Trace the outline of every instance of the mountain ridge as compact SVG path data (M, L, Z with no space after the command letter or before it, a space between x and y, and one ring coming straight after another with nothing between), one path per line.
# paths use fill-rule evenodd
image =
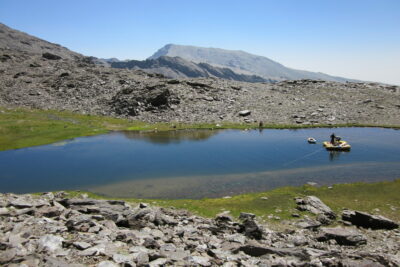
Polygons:
M238 73L250 75L257 75L267 79L276 80L280 81L285 80L310 79L318 80L335 81L344 82L357 80L341 77L333 76L320 72L314 72L289 68L280 63L263 56L256 55L240 50L228 50L220 48L209 48L185 45L168 44L158 50L151 56L147 59L155 59L162 56L179 57L195 63L206 63L213 66L229 68Z
M251 54L241 50L228 50L220 48L206 48L194 46L187 46L172 44L167 44L147 59L156 59L162 56L175 57L179 57L184 60L192 62L197 65L195 69L201 68L203 74L196 77L213 77L229 79L233 77L239 81L272 81L307 79L346 82L346 81L359 82L356 80L333 76L328 75L320 72L312 72L288 68L283 65L268 58ZM0 24L0 33L8 37L0 39L0 47L8 49L23 51L35 54L52 53L64 59L73 59L73 60L85 58L90 59L93 63L107 67L116 62L122 62L116 58L104 59L93 57L87 57L79 53L70 50L58 44L52 43L20 31L11 28L1 23ZM170 77L180 78L193 77L191 76L186 76L175 69L158 68L157 71L149 69L145 70L151 73L160 73ZM235 74L230 73L226 77L218 75L210 75L209 73L213 66L218 68L210 72L215 73L224 73L231 72L225 69L228 68ZM205 64L199 65L201 63Z
M140 69L148 72L161 74L169 78L187 78L210 77L220 78L230 80L249 82L274 82L274 80L266 79L256 75L251 75L236 73L232 69L228 68L215 67L207 63L195 63L184 59L180 57L174 57L162 56L154 59L149 59L142 61L137 60L123 61L114 61L108 63L114 68Z

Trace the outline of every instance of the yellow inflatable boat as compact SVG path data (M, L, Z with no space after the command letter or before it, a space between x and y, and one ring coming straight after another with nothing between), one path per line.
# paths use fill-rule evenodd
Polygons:
M328 141L324 141L326 142L323 142L323 146L328 150L344 151L348 151L352 148L351 147L346 141L337 141L335 145L334 145Z

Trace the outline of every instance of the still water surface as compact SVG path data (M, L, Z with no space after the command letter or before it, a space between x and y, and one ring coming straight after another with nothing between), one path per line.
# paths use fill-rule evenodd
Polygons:
M55 144L0 152L0 191L21 193L60 190L86 190L114 197L168 198L195 198L223 196L247 192L263 191L282 186L303 184L310 181L320 184L344 183L358 181L370 181L392 180L400 177L400 131L391 129L371 128L337 128L333 129L321 129L242 131L235 130L219 131L179 131L154 133L118 132L92 137L79 138ZM333 131L353 146L351 152L328 152L322 146L322 141L328 140ZM305 139L311 136L318 140L318 144L308 144Z

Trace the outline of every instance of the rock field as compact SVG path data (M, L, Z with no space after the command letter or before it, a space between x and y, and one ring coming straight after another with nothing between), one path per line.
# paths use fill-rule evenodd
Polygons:
M25 267L46 266L245 266L400 266L400 234L398 223L383 217L359 211L344 210L341 215L336 214L318 198L311 196L295 199L299 212L292 220L282 224L284 230L273 231L256 219L255 214L243 213L237 221L226 212L213 219L199 217L184 211L150 206L144 203L132 206L124 201L87 199L84 194L79 198L67 198L64 192L38 195L0 194L0 265ZM97 59L81 55L64 48L11 29L0 23L0 107L24 107L42 109L65 110L86 114L103 115L151 122L222 123L231 122L302 125L343 124L400 125L400 87L375 83L344 83L308 80L283 81L278 83L248 83L212 78L190 79L171 79L137 70L114 69L100 64Z
M35 54L27 52L0 48L0 105L8 107L20 106L43 109L67 110L88 114L95 114L119 117L152 122L213 122L217 123L230 122L262 122L266 124L296 124L300 125L357 123L361 124L400 125L400 87L375 83L342 83L307 80L287 81L276 83L248 83L211 78L185 79L180 80L168 79L156 74L149 74L135 70L114 69L94 64L92 58L77 55L74 59L67 59L51 56L51 53ZM243 117L239 113L245 110L251 111Z
M299 206L299 210L308 210L317 215L316 220L304 214L286 224L287 230L273 231L266 226L258 222L254 214L242 213L237 222L226 212L218 215L213 219L198 217L185 211L155 207L142 203L131 206L123 201L88 199L84 193L78 198L65 198L65 193L59 192L39 195L0 194L0 265L5 266L182 266L400 266L400 233L398 224L386 218L363 213L363 227L356 228L360 221L350 217L358 211L344 211L342 220L336 220L337 215L316 197L311 196L295 200Z

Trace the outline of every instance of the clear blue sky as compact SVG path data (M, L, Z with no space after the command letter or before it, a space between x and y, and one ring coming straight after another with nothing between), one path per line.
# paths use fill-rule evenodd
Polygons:
M104 58L115 57L122 59L144 59L166 44L171 43L241 50L271 58L289 67L321 72L352 78L400 84L400 0L247 0L118 0L114 1L96 0L0 0L0 22L17 29L52 42L58 43L80 53Z

